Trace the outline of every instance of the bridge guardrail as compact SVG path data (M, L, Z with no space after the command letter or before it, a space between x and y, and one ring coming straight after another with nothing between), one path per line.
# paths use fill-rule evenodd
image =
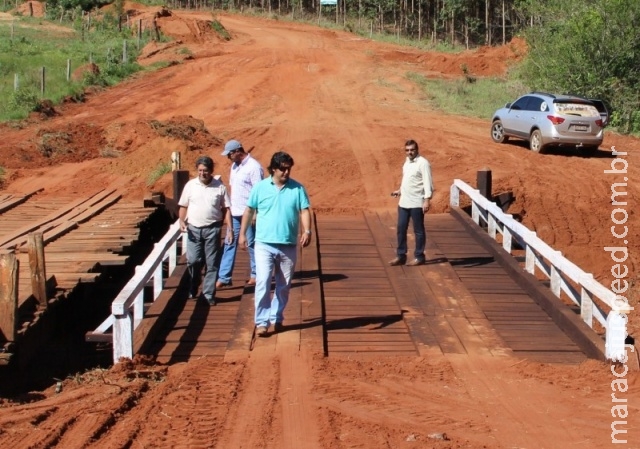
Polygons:
M460 193L466 194L471 199L471 218L477 224L486 223L488 235L496 240L499 233L502 238L502 248L511 255L514 241L525 250L525 270L534 276L536 268L550 280L550 289L559 298L563 291L580 309L581 319L593 329L594 317L605 329L605 355L609 360L625 362L626 356L625 346L627 315L631 309L627 301L597 281L592 274L586 272L563 256L560 251L555 250L541 239L532 231L509 215L504 213L497 205L480 194L479 190L473 188L461 180L455 179L450 189L450 206L460 207ZM608 313L596 302L594 298L607 307Z
M163 288L163 262L168 260L168 277L172 274L177 265L178 253L177 241L182 237L182 246L181 255L186 251L186 244L187 234L180 231L179 219L169 229L160 241L155 244L153 250L142 264L136 267L134 275L121 291L112 303L110 316L91 333L91 339L99 339L112 327L113 361L117 364L122 357L133 358L133 334L135 329L144 317L144 288L150 280L153 280L153 301L157 299Z

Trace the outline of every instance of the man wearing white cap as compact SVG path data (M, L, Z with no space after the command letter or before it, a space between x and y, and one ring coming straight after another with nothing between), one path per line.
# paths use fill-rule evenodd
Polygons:
M225 244L221 261L218 280L216 287L221 288L232 285L232 272L234 267L237 249L238 234L240 230L242 217L246 208L248 198L253 186L262 180L264 173L260 163L245 151L241 143L236 140L229 140L225 145L224 151L220 154L228 157L232 162L229 181L232 219L234 237L231 243ZM256 268L254 252L255 225L253 224L247 228L246 236L251 270L247 285L256 285Z

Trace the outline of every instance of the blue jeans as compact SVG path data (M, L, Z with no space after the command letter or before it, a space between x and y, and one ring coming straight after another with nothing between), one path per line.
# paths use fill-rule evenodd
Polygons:
M195 297L200 281L203 262L206 269L202 288L202 292L207 300L215 298L215 284L217 279L221 250L220 236L221 226L215 226L199 228L188 224L187 231L188 235L187 244L187 265L190 276L190 291Z
M397 236L398 245L397 248L397 257L405 259L408 251L407 244L407 234L409 223L409 218L413 222L413 226L416 245L414 255L417 260L424 261L425 257L426 232L424 222L424 213L422 208L404 208L398 207Z
M291 282L296 262L297 252L297 245L269 244L256 241L255 248L256 270L255 303L255 326L269 326L269 324L282 323L284 319L284 310L288 301ZM272 300L270 295L271 278L275 269L275 291Z
M237 245L242 218L242 216L232 216L233 230L234 240L232 244L225 244L220 266L219 274L218 278L220 282L227 284L232 283L232 274L235 263L237 249ZM254 250L255 232L255 226L252 225L247 228L246 233L246 238L248 246L247 250L249 254L251 272L250 275L251 279L256 277L256 267Z

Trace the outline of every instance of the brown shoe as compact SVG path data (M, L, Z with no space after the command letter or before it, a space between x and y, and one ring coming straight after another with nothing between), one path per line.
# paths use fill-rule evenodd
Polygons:
M418 266L423 265L425 264L425 260L415 259L405 264L408 266Z
M264 337L267 336L268 330L269 329L265 326L258 326L256 329L256 336L260 337Z
M406 259L400 257L396 257L387 263L391 266L397 266L404 265L406 261Z
M246 283L247 286L255 286L256 284L256 279L254 278L250 278Z
M216 284L216 289L221 289L223 288L232 286L232 282L224 283L226 282L217 281Z

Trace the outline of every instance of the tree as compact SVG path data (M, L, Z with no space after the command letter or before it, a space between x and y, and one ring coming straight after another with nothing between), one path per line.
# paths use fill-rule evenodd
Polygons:
M609 102L613 108L612 124L627 132L640 132L640 36L637 32L640 21L640 3L636 0L594 0L586 3L581 0L552 0L540 5L533 14L540 17L539 25L534 26L526 32L529 51L522 73L526 83L536 89L565 93L572 93L601 98Z

